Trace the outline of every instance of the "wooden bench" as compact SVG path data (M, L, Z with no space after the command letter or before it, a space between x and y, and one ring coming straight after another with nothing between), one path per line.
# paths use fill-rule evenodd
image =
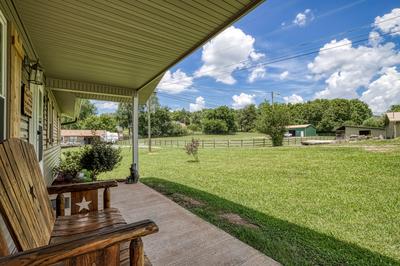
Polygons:
M157 232L158 228L156 224L148 219L127 225L119 210L110 207L110 187L117 187L117 182L113 181L51 186L46 188L33 146L26 142L16 139L11 139L0 143L0 211L17 249L18 253L6 256L0 258L0 265L48 265L59 263L66 265L118 265L122 264L137 265L145 265L145 259L141 237ZM71 215L65 217L64 200L63 193L71 193ZM98 210L98 189L104 189L103 196L103 209ZM48 194L57 194L55 215Z

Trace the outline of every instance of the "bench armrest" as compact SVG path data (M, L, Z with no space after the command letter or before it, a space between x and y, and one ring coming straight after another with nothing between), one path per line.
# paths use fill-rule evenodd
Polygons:
M48 245L43 247L37 248L22 252L9 256L0 258L0 265L27 265L31 266L40 265L49 265L67 259L106 248L119 243L128 241L158 232L158 227L153 221L149 220L140 221L115 228L93 235L87 236L71 241Z
M95 189L114 187L118 186L118 185L117 181L111 180L113 181L101 181L85 183L77 183L62 185L56 185L47 187L47 190L49 194L58 194L71 192L75 192L91 190L97 190Z

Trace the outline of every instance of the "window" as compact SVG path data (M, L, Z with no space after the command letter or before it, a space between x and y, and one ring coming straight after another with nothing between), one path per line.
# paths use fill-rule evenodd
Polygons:
M0 11L0 140L3 140L5 138L6 122L6 72L6 68L7 56L6 52L7 36L7 22L5 18Z
M360 130L359 133L360 136L367 136L371 135L371 130Z

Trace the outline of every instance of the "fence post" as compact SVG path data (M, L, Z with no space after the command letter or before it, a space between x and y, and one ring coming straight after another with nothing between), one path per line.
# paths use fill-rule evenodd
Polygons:
M290 146L290 137L288 137L288 146Z
M214 148L216 148L216 140L214 138Z
M179 140L177 140L177 147L179 147Z
M266 145L265 136L263 139L263 147L267 146Z
M241 147L243 147L243 139L241 139Z
M230 140L228 138L227 143L228 149L230 146Z
M204 140L202 140L202 148L204 148Z
M253 147L255 147L255 139L253 137Z

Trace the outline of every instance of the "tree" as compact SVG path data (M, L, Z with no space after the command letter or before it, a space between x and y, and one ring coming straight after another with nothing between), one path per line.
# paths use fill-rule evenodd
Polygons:
M189 112L184 109L180 110L176 110L171 113L171 117L173 121L177 121L181 123L185 123L183 124L188 125L190 124L191 117L190 112Z
M363 121L362 125L364 126L373 127L384 127L385 123L385 117L383 116L379 116L381 117L371 117Z
M204 119L203 122L203 132L206 134L228 134L229 132L228 127L225 121L217 119L211 119L213 120L208 119Z
M317 100L306 102L308 103L290 104L288 105L291 119L290 120L290 124L313 124L319 132L330 132L334 130L334 128L347 124L352 125L361 125L363 121L372 116L372 112L366 103L356 99L351 100L345 99L335 99L331 100L325 99L317 99Z
M79 115L79 120L83 120L92 115L96 115L97 113L97 108L90 100L84 99L81 102L80 114Z
M190 113L190 123L191 125L195 125L196 127L201 129L202 125L203 113L203 111L198 111Z
M396 104L398 105L392 105L388 111L389 112L400 112L400 104Z
M171 113L168 107L160 107L150 114L151 126L151 133L152 137L178 136L187 134L187 130L178 123L174 121L172 121L171 117ZM143 136L147 136L147 113L143 112L139 112L139 135Z
M202 121L204 133L209 134L206 129L209 127L204 127L205 123L208 125L212 125L215 130L217 125L221 130L225 127L222 125L226 125L227 131L223 132L222 130L218 133L215 132L214 134L220 134L233 133L237 131L237 127L235 121L235 114L234 110L226 106L221 106L215 109L211 109L204 111L203 121ZM211 121L220 121L218 122L209 122Z
M271 105L268 103L264 103L259 106L260 111L260 115L257 122L257 127L260 132L267 134L271 137L273 146L282 146L283 142L284 133L287 131L286 128L289 122L288 107L283 104L277 104Z
M81 105L80 112L78 118L79 122L84 120L88 117L97 114L97 108L90 100L84 99L81 100ZM80 129L80 125L77 121L76 123L72 123L67 125L63 125L61 129ZM72 119L68 117L62 115L61 119L61 123L66 123L72 121Z
M241 131L248 132L254 130L256 126L257 112L256 106L253 104L251 104L240 110L238 110L237 117L239 127Z
M119 126L123 128L124 129L128 128L130 132L130 126L132 122L132 103L120 103L116 112L116 120ZM151 109L152 112L160 108L160 104L159 103L158 98L156 95L152 95L150 99L150 104L152 111ZM140 107L139 105L139 116L145 112L147 111L145 106L141 105ZM139 128L143 125L139 124Z
M119 103L116 113L115 117L118 124L118 125L124 129L129 128L129 126L132 120L132 104L130 103Z
M98 130L104 130L114 132L116 131L117 122L114 116L110 114L103 114L99 116L93 115L92 115L88 117L84 120L79 123L81 129Z

